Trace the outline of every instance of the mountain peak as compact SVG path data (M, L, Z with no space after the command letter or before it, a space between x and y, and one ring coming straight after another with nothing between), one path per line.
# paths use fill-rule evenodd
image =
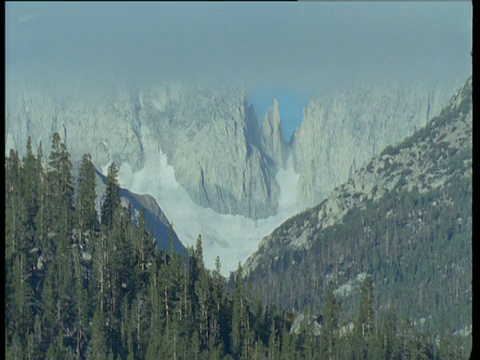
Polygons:
M281 119L278 100L275 98L272 106L268 111L262 125L262 145L265 152L270 159L278 166L283 168L285 167L288 154L288 145L284 138L281 126Z

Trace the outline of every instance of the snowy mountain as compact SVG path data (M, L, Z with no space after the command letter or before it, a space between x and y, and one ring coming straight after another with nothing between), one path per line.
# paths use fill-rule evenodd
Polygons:
M139 88L120 86L113 92L99 95L63 87L45 89L18 84L6 96L6 149L14 148L23 152L29 134L37 144L41 140L47 154L53 132L59 131L73 159L80 159L84 153L91 153L94 165L105 172L112 160L118 164L120 185L132 191L152 195L173 224L176 232L184 244L192 246L200 232L204 240L206 265L213 267L216 255L222 256L224 273L236 268L238 261L243 261L257 248L259 240L292 215L321 201L329 191L346 180L350 171L360 166L370 157L380 152L384 146L395 143L425 124L428 117L436 113L449 90L431 90L421 86L401 87L386 91L384 87L366 86L312 100L305 112L303 122L289 145L283 138L278 100L274 102L260 126L245 89L166 86Z

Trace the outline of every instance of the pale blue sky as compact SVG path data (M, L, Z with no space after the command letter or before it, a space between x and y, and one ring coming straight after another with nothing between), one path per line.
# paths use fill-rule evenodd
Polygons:
M301 120L302 110L314 93L365 81L409 82L416 81L431 83L464 79L471 73L472 2L391 2L261 3L255 2L211 3L124 3L11 3L6 3L6 82L25 81L40 83L68 82L69 77L80 77L93 89L106 89L118 80L139 84L151 81L168 83L172 81L232 84L246 86L261 122L274 97L279 99L287 140Z

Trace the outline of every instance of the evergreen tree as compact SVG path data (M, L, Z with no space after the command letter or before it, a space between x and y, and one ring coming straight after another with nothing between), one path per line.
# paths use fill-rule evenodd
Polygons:
M107 357L108 351L106 328L105 326L106 322L106 319L101 309L97 308L94 312L91 327L91 347L90 351L89 358L94 359L104 359Z
M76 204L76 212L75 217L79 227L78 235L78 244L81 248L85 245L83 240L86 236L92 238L94 231L97 227L97 215L95 207L95 200L96 196L95 189L95 170L89 153L83 156L78 178L78 194Z
M27 231L28 223L28 213L26 204L22 195L22 190L23 172L19 157L17 152L10 151L10 155L6 162L6 192L5 263L6 267L5 276L5 287L7 304L6 311L6 328L10 335L17 334L20 339L25 338L27 328L32 325L31 320L32 290L30 284L31 278L30 262L31 256L30 251L32 244ZM15 351L21 349L16 345L14 346Z
M336 299L334 293L334 287L333 280L329 282L326 299L324 309L324 318L323 322L324 324L322 333L323 335L323 341L325 348L325 352L328 359L333 359L335 351L335 340L337 336L338 324L341 309L340 305Z
M361 287L360 292L361 299L360 300L360 305L358 317L356 326L360 329L362 338L366 340L373 330L374 319L373 304L373 283L370 276L367 275L364 280Z
M89 309L87 288L84 286L84 282L80 258L80 254L76 251L75 258L75 300L74 304L75 308L75 330L76 334L75 345L75 350L76 358L84 358L86 348L87 348L88 337Z
M101 217L102 225L105 225L108 230L113 226L114 219L117 218L118 219L121 201L120 196L120 189L119 184L117 178L118 174L118 170L115 162L112 162L108 169L107 180L107 185L105 194L105 198L102 206Z
M155 240L151 234L151 233L147 231L147 226L146 222L145 209L143 208L140 212L138 222L138 226L136 240L136 245L134 249L134 257L136 260L137 265L140 269L142 273L145 273L148 264L152 262L155 246Z
M212 273L212 292L211 296L213 304L211 312L212 313L211 330L211 338L210 342L212 346L210 347L218 346L218 344L224 341L221 337L222 333L225 333L226 324L224 323L225 319L225 307L223 299L224 297L224 288L225 280L221 274L221 266L220 259L217 255L215 262L215 268Z
M24 198L24 202L26 209L26 214L24 226L26 231L25 232L29 242L32 246L35 232L35 226L34 219L38 209L38 191L39 193L37 177L37 162L32 150L31 137L29 136L27 144L27 151L23 161L23 166L22 187L21 192Z
M198 273L199 273L198 278L195 283L195 293L197 297L200 309L199 323L201 344L202 348L209 348L209 317L210 303L209 303L211 291L209 281L209 275L204 267L202 243L201 236L199 235L197 240L195 253L197 261Z
M268 344L268 360L276 360L280 359L280 355L279 342L277 336L275 325L275 323L272 318L272 323L270 329L270 336Z
M239 262L235 277L235 287L233 297L233 301L231 333L231 351L233 354L240 355L245 342L246 320L247 315L246 311L244 282L241 263Z
M5 260L7 264L12 260L12 256L18 251L18 246L20 230L19 215L19 202L21 191L21 165L18 153L12 149L9 155L5 160Z
M72 173L72 164L70 160L70 156L65 145L61 141L59 134L56 131L53 136L51 150L49 157L48 168L48 178L50 198L51 199L49 215L49 231L59 233L59 239L65 246L68 242L68 231L71 227L73 217L74 183L74 179Z
M395 310L395 306L392 300L390 306L387 310L383 315L382 331L383 343L383 347L385 350L385 357L388 359L395 359L399 353L397 337L397 322Z

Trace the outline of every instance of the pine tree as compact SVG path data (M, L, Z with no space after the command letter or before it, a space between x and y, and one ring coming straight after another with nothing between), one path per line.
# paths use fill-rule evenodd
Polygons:
M95 200L96 196L95 187L95 170L89 153L83 156L78 178L78 194L76 204L76 211L75 215L76 221L79 227L77 237L78 235L78 244L81 248L85 245L83 239L86 237L91 239L94 235L94 231L97 227L97 213L95 207Z
M392 300L390 306L387 310L384 316L382 327L383 341L383 347L385 350L385 355L387 359L395 359L399 353L397 338L397 322L395 310L395 306Z
M373 329L374 314L373 311L373 283L370 276L366 276L362 284L360 291L360 297L361 295L360 303L359 312L357 320L357 326L361 331L361 335L363 339L367 339L370 333L372 333Z
M282 331L282 335L281 344L282 344L281 351L281 359L284 360L296 359L297 355L295 349L295 345L294 334L290 334L287 328L285 326Z
M44 262L46 259L46 255L51 253L50 245L48 237L48 218L47 218L49 202L47 198L48 194L48 186L46 169L45 169L43 161L43 152L42 143L40 142L37 152L36 164L35 166L36 182L38 191L37 196L37 211L34 218L35 228L35 246L39 249L38 252L37 270L43 270ZM40 279L37 289L38 292L42 285L42 280Z
M106 321L104 313L98 308L94 312L91 327L91 345L90 354L89 358L94 359L105 359L107 356L109 348L108 348L106 335Z
M317 337L315 333L314 320L314 314L313 307L310 305L308 305L303 324L301 330L304 339L303 348L303 354L305 359L314 359L318 357L323 357L321 351L322 350L318 345L318 341Z
M242 351L245 342L246 320L246 313L245 294L243 274L243 270L240 261L235 276L235 287L233 297L233 301L231 333L231 351L233 354L240 355Z
M210 292L209 275L204 267L202 243L200 234L197 240L195 253L197 261L198 273L198 278L195 282L195 293L197 297L200 309L199 323L201 344L202 348L208 348L209 344L209 314L210 306L209 302L210 298Z
M42 300L40 304L41 315L41 327L43 330L41 335L42 337L42 342L51 346L52 339L55 338L60 330L60 325L56 318L57 310L56 311L58 295L56 291L56 283L58 280L56 277L56 268L50 263L46 266L45 273L45 277L41 295Z
M27 144L27 151L23 161L22 189L21 192L24 198L24 205L26 208L26 216L24 225L26 235L28 238L29 245L33 245L33 239L35 232L35 226L34 219L38 209L38 193L37 168L37 162L32 150L31 137L29 136Z
M224 306L223 297L225 280L221 274L221 266L220 259L217 255L215 262L215 268L212 273L212 300L213 304L211 312L212 313L211 330L211 338L210 342L213 349L213 346L218 346L219 341L221 341L222 327L222 319L225 319L224 312L225 311Z
M61 141L58 133L54 133L52 143L51 152L49 156L48 171L48 189L49 191L47 209L48 236L51 243L47 252L47 256L52 258L51 266L55 267L55 274L56 310L55 319L60 325L62 334L69 336L74 315L73 302L74 297L72 284L74 276L73 273L74 265L71 247L71 234L73 222L74 206L74 179L71 172L72 166L70 159L70 155L65 146Z
M147 265L151 263L153 258L155 247L155 240L149 231L147 231L147 226L145 213L145 209L143 207L139 214L137 233L135 246L134 251L134 257L136 260L137 265L140 269L142 273L145 273Z
M73 218L74 204L74 179L72 173L72 164L70 160L70 156L65 145L61 141L59 134L56 131L53 136L51 150L49 157L48 168L48 174L49 192L51 201L49 208L49 230L59 234L59 239L66 244L68 243L68 231L71 227L71 222Z
M9 157L6 157L5 162L5 241L5 260L7 265L12 259L13 254L18 250L18 235L20 227L18 223L18 205L20 193L21 173L21 166L19 157L17 152L10 150Z
M5 231L5 284L6 300L11 305L6 307L6 328L10 335L17 334L20 339L25 339L27 328L33 326L31 312L33 293L31 286L31 256L32 239L28 231L29 223L29 215L23 191L24 172L17 152L10 151L10 157L6 159L5 173L6 199L5 218L6 222Z
M147 304L145 293L139 292L133 301L131 311L132 319L132 323L134 338L134 342L135 346L134 350L136 357L141 358L145 358L145 352L146 346L145 342L147 339L147 329L149 318L146 310Z
M117 178L118 174L118 170L115 162L112 162L108 169L107 180L107 185L105 195L105 199L103 203L101 213L101 217L102 225L105 225L107 229L110 229L113 225L115 218L119 219L118 218L118 214L121 202L120 195L120 189L119 184Z
M325 348L325 352L328 359L333 359L335 351L335 340L337 336L338 324L341 309L340 305L336 299L334 293L334 285L331 280L328 287L324 310L324 324L322 334L323 332L323 340Z
M92 284L93 289L90 291L95 294L96 304L102 312L105 311L105 305L107 290L107 278L108 264L107 241L107 236L103 227L98 237L95 242L94 247L94 253L92 258L93 264L93 270L94 280Z
M87 289L84 285L84 281L82 271L82 267L80 259L80 253L76 251L75 258L75 299L74 303L75 311L75 330L76 334L75 345L76 358L83 358L87 345L88 327L89 319L88 294Z
M268 345L268 360L275 360L280 359L280 353L279 342L277 336L276 330L275 323L272 318L272 321L270 329L270 335Z

